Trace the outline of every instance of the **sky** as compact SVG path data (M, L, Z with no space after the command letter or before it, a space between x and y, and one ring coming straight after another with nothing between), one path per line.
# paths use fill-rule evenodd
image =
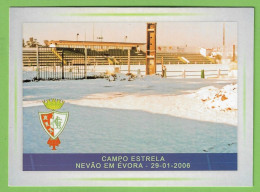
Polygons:
M31 37L36 38L42 45L44 40L77 40L77 34L79 34L78 39L80 41L100 41L96 38L102 35L103 41L122 42L135 42L146 43L146 22L132 23L105 23L25 23L23 26L23 37L26 42ZM223 22L157 22L157 46L179 46L200 47L209 48L220 47L222 46L223 32ZM237 22L225 22L226 44L228 46L237 45ZM124 39L126 35L128 39Z

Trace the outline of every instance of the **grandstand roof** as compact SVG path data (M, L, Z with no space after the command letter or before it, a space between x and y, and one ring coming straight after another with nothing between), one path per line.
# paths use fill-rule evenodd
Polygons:
M51 41L47 41L46 44L50 46L51 44L56 46L57 47L73 47L77 48L79 47L83 47L87 46L88 47L95 46L99 46L116 47L120 48L123 47L128 47L128 48L132 47L136 47L141 45L145 45L145 43L141 43L119 42L110 42L92 41L74 41L60 40L56 41L52 40Z

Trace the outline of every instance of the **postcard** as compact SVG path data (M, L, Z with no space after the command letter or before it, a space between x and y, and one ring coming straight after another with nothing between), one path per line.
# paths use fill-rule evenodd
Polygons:
M253 82L254 8L89 8L23 8L10 8L10 116L9 139L9 185L14 186L252 186L253 152Z

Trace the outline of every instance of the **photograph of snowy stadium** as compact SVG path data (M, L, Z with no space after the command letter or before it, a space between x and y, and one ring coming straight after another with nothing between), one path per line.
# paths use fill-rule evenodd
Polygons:
M104 23L96 23L23 23L23 153L30 153L125 153L228 153L237 154L237 22L172 22ZM61 122L63 129L57 140L50 137L50 133L44 129L44 117L38 117L42 113L49 113L50 109L69 114L65 123ZM49 106L62 102L61 106L53 109ZM58 114L57 118L52 120L58 126Z

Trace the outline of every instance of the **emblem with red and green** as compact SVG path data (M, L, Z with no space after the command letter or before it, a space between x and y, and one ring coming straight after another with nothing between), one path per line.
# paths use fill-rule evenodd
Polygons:
M63 100L59 99L47 99L49 100L44 100L43 103L44 104L46 108L51 110L51 112L39 112L39 116L40 120L42 126L45 131L50 137L47 143L51 148L52 146L52 150L56 150L56 147L61 143L59 137L58 137L62 132L63 131L68 120L69 114L68 112L63 112L55 111L61 108L65 102Z

